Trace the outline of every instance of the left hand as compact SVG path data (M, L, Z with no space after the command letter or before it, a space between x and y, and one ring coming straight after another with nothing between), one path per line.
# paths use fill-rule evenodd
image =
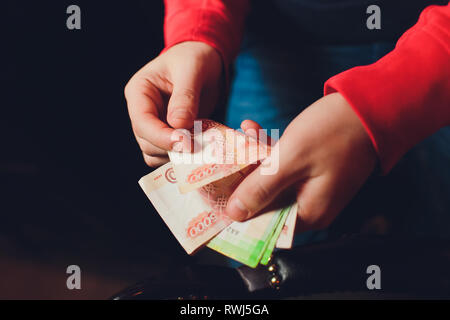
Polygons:
M368 178L376 165L377 157L371 141L360 120L345 99L338 93L333 93L320 99L307 108L291 122L278 142L279 146L279 155L274 154L270 157L279 156L279 170L273 175L261 175L261 165L244 179L231 196L226 209L226 214L234 220L242 221L252 217L273 202L282 191L291 188L295 189L298 206L298 215L299 221L297 231L313 230L326 228L353 197ZM241 125L244 132L250 129L259 130L260 126L255 122L246 120Z

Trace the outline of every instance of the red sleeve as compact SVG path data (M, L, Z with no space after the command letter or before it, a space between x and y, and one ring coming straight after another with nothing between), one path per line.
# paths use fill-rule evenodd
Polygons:
M325 95L337 91L343 95L359 117L368 133L377 152L383 173L388 172L406 151L416 144L442 127L450 124L450 4L446 6L430 6L423 11L418 22L401 37L394 50L372 65L353 68L331 78L325 83L324 90Z
M178 43L185 41L201 41L210 45L216 49L221 54L224 64L226 70L236 55L238 51L243 32L243 26L246 14L248 10L248 0L165 0L165 21L164 26L165 50Z

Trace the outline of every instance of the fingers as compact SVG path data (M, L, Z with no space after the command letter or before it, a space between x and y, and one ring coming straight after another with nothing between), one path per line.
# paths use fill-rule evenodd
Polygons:
M244 132L247 135L257 140L267 144L271 145L272 141L270 137L266 134L260 125L256 122L252 120L246 119L248 120L244 120L241 124L241 128Z
M248 130L249 134L249 135L253 135L254 131L255 132L257 133L262 127L256 122L252 120L247 119L247 120L242 121L241 125L241 129L246 133Z
M158 167L168 162L169 162L169 158L166 156L167 157L161 156L163 157L157 157L149 156L143 153L144 160L147 165L151 167Z
M348 183L349 178L327 173L308 180L299 187L297 192L298 214L298 223L296 229L297 232L301 232L313 230L319 230L327 228L334 220L337 216L354 196L359 188L359 186L351 187Z
M298 187L297 203L298 207L297 215L298 219L296 226L296 232L303 232L313 230L319 230L327 228L331 223L336 215L329 209L330 198L332 195L332 191L327 182L325 177L321 176L316 178L310 179Z
M158 148L168 151L172 150L172 147L175 142L173 139L174 135L174 129L171 128L157 117L152 114L142 114L141 118L133 123L133 127L135 131L137 136L149 142Z
M200 75L196 72L195 68L188 70L184 70L174 75L173 84L173 90L168 104L167 115L167 122L174 128L183 128L188 129L192 128L194 120L197 118L202 83Z
M136 135L136 139L142 152L147 155L149 156L166 157L167 157L167 151L156 146L141 138L137 136Z
M226 210L226 214L235 221L243 221L252 217L267 206L286 188L297 180L302 178L301 162L296 159L292 156L292 137L286 136L281 138L277 145L274 146L274 151L270 157L264 160L261 165L242 181L230 197ZM255 122L250 120L246 120L240 125L246 134L253 130L259 133L258 139L261 133L259 125ZM267 167L270 167L270 163L276 162L279 164L276 170L267 175Z
M233 193L228 202L225 213L232 219L236 221L243 221L252 217L262 209L272 202L283 189L283 184L279 175L261 175L261 170L259 167L243 180Z
M135 134L138 137L161 149L167 150L171 150L172 146L174 142L171 138L174 130L162 121L160 120L159 115L160 112L163 108L163 101L159 90L149 81L145 79L132 79L127 85L125 89L125 95L130 116Z
M292 174L295 167L288 162L283 162L281 156L278 171L274 174L264 174L265 162L273 160L268 159L264 160L262 164L242 181L230 197L226 210L227 215L234 220L239 221L243 221L252 217L269 204L292 182ZM290 161L288 157L286 161Z

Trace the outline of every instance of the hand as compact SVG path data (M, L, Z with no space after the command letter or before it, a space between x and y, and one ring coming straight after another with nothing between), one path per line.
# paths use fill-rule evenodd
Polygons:
M174 142L171 138L174 128L190 129L193 125L193 121L199 117L207 117L212 111L218 99L221 82L222 62L220 55L213 47L201 42L183 42L172 47L139 70L129 81L125 88L125 95L134 134L143 153L145 162L152 167L156 167L168 162L167 151L171 149Z
M326 228L357 192L364 183L375 167L377 157L369 137L359 119L343 97L338 93L333 93L320 99L307 108L292 121L278 142L279 146L279 167L277 173L270 175L261 175L261 166L244 179L231 196L225 213L235 220L241 221L252 217L268 205L272 203L281 192L290 188L294 188L298 205L298 231L302 231ZM250 129L258 130L260 126L254 122L246 120L241 125L244 132Z

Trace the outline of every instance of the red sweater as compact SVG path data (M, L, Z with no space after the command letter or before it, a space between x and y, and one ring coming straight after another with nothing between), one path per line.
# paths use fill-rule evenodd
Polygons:
M360 119L372 141L374 147L378 155L383 172L388 172L407 150L442 127L450 125L450 3L446 6L430 6L423 11L417 23L400 38L394 50L375 63L367 66L356 67L334 76L325 82L324 91L325 95L337 91L344 96ZM242 0L205 0L201 1L191 0L165 0L166 9L165 20L165 38L166 48L183 41L193 40L207 43L220 52L226 67L231 63L238 51L243 29L243 25L249 2Z

